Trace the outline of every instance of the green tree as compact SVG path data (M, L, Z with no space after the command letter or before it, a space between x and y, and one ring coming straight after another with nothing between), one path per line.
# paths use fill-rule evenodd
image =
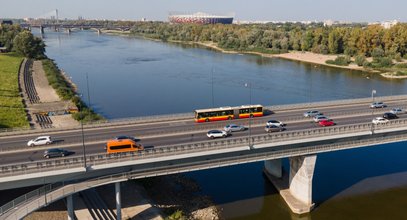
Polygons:
M13 50L19 54L29 58L35 58L40 59L45 57L44 52L45 54L45 45L41 39L33 36L31 32L27 31L22 31L14 38L13 43Z

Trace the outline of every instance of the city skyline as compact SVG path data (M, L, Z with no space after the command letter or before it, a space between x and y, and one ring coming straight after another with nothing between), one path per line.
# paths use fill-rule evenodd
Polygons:
M404 11L407 6L407 2L400 0L392 0L388 1L372 0L368 2L345 0L340 2L331 0L305 0L301 1L289 0L284 1L270 0L253 0L249 2L242 0L227 0L219 1L211 0L195 2L183 0L174 0L170 1L158 0L123 0L119 2L108 0L99 1L95 0L79 1L80 0L62 1L43 0L35 1L21 0L23 1L9 1L0 8L0 18L39 18L48 14L57 8L59 12L59 18L75 19L79 17L86 19L131 20L139 20L141 19L166 21L168 17L169 12L176 11L192 13L199 12L203 12L215 14L226 14L231 13L235 14L235 20L258 21L302 21L306 20L315 21L334 20L360 22L369 22L391 20L397 19L402 22L407 22L407 15Z

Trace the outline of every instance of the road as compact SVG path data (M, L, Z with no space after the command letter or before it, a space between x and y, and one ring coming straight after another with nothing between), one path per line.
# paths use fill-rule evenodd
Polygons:
M264 126L269 119L277 119L287 124L284 132L317 128L318 124L313 122L312 118L304 118L303 113L309 109L302 109L276 111L272 114L260 118L244 119L229 121L203 123L197 124L192 120L172 121L159 123L127 125L120 127L112 127L85 129L84 134L85 138L86 154L103 153L106 140L118 135L129 135L139 137L141 142L146 148L159 147L170 145L203 141L207 141L206 132L211 129L222 129L225 125L230 123L241 124L249 128L249 120L251 120L251 135L265 134ZM83 155L82 138L81 130L71 130L73 131L53 132L42 134L13 136L7 137L0 137L0 155L0 165L30 162L44 160L43 155L44 149L55 147L62 147L71 151L75 152L75 155ZM339 106L317 108L325 115L334 120L337 125L345 125L371 122L373 118L383 115L383 112L389 111L394 107L400 107L405 104L400 101L386 102L389 107L382 109L369 109L370 102ZM27 147L26 145L27 141L41 135L51 135L55 143L47 146ZM227 138L242 137L247 137L250 131L246 130L247 131L235 132ZM398 115L402 118L407 118L407 115Z

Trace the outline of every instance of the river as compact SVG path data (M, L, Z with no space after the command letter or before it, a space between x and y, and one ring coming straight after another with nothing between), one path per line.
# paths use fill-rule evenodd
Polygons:
M407 80L385 79L376 74L339 69L279 59L262 58L254 55L224 54L203 48L120 36L100 35L90 31L81 31L70 33L47 32L44 36L47 53L72 79L83 96L85 102L97 112L110 119L172 113L190 112L197 108L205 108L215 106L230 106L248 104L272 105L367 97L371 96L372 90L376 90L378 96L401 94L407 94ZM255 163L188 173L186 175L198 181L202 188L202 193L210 196L221 209L224 219L363 219L407 219L407 215L404 211L407 204L407 164L405 143L399 143L337 152L318 154L313 183L313 198L316 203L316 208L312 213L301 216L293 215L276 191L262 174L262 163ZM285 159L284 166L288 165Z

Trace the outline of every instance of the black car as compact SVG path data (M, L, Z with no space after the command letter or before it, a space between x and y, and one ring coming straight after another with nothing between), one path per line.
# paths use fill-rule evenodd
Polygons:
M49 149L45 151L44 152L44 156L45 158L58 157L64 157L69 155L73 153L74 152L71 152L67 150L59 148L51 148L53 149Z
M135 141L136 142L141 140L132 136L122 135L121 135L119 136L114 137L115 140L119 140L128 139Z
M383 118L388 119L396 119L399 117L397 115L389 112L383 114Z

